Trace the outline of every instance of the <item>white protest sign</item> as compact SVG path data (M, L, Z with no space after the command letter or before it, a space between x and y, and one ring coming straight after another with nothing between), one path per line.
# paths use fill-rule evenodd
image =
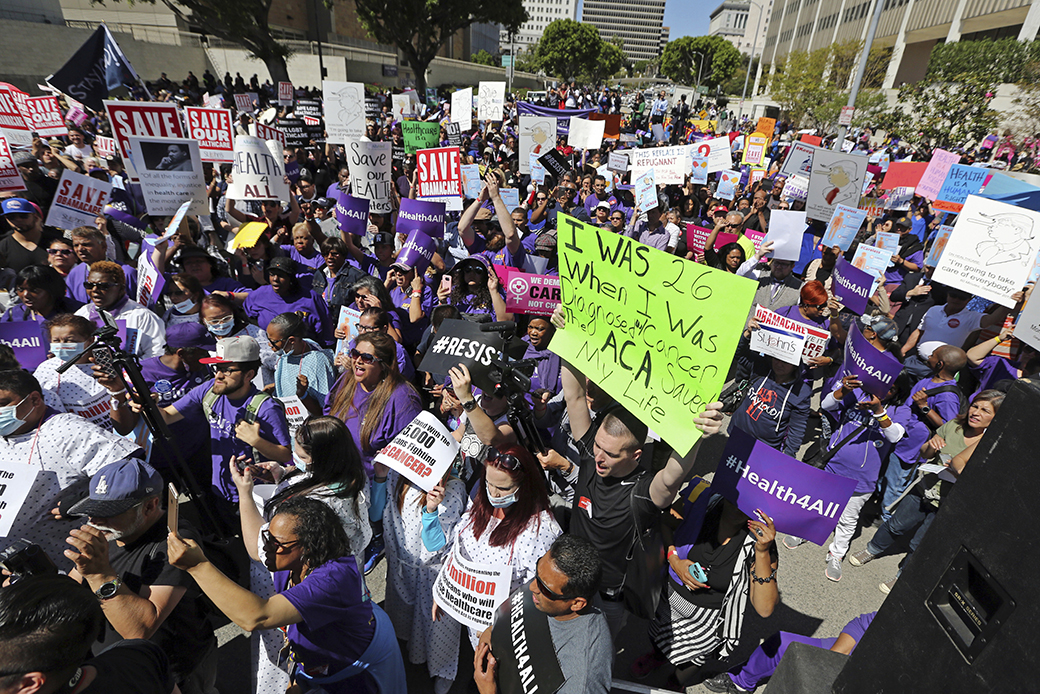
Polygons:
M442 565L434 586L434 599L438 606L451 617L464 626L483 632L491 623L496 609L508 598L513 568L508 564L498 565L481 564L464 559L459 550L459 543L455 543L450 554Z
M25 121L22 114L22 110L19 106L19 101L28 97L25 93L8 84L0 87L0 131L11 145L29 147L32 141L30 126Z
M423 411L394 438L388 445L378 452L374 460L384 464L406 477L415 485L428 492L441 481L444 474L457 455L459 448L459 444L444 425L430 411Z
M969 194L931 279L936 282L960 289L1013 309L1016 302L1010 296L1024 288L1038 253L1040 225L1040 212Z
M353 196L370 200L370 212L386 214L392 211L392 184L390 172L392 154L390 142L369 142L355 141L348 144L347 151L351 181L351 191Z
M229 163L234 161L234 131L231 110L194 107L184 107L188 137L198 142L201 160L216 163Z
M323 80L322 84L324 99L324 113L328 142L344 145L363 136L365 130L364 85L360 83Z
M799 140L792 143L780 171L781 174L788 177L798 174L808 177L811 172L813 158L815 147Z
M707 173L729 170L733 166L731 144L728 136L722 136L702 141L693 146L695 152L700 156L707 157Z
M13 156L6 138L0 135L0 192L11 192L25 190L26 186L13 160Z
M804 345L801 357L803 362L808 364L811 360L822 355L830 338L830 333L826 330L808 325L799 321L788 318L758 305L755 309L755 318L759 325L778 329L791 333L801 335L804 339Z
M274 140L278 142L280 146L284 149L286 144L285 132L280 129L259 123L252 123L249 127L249 134L264 141Z
M393 94L391 98L393 118L398 121L403 120L406 115L413 115L411 105L411 101L407 94Z
M309 415L309 412L299 397L294 395L276 398L283 403L288 427L290 440L295 440L296 431Z
M659 185L683 184L686 173L690 170L687 164L688 160L689 146L683 146L649 148L629 150L629 160L632 181L640 177L648 170L653 169L655 182Z
M792 260L797 261L800 255L802 236L806 229L806 213L802 211L782 210L771 211L768 230L762 243L773 242L773 249L769 256L776 260Z
M154 216L175 215L185 200L192 200L191 212L200 215L208 213L207 190L197 141L189 139L129 137L129 145L134 159L148 214Z
M45 225L70 230L80 226L94 226L95 219L102 214L112 189L113 184L65 169L63 173L49 211Z
M276 140L264 141L256 137L239 135L235 142L235 157L232 175L232 180L227 189L227 196L233 200L279 200L284 202L289 200L289 187L285 180L284 161L280 145Z
M553 148L556 142L557 120L553 117L530 115L519 115L519 143L518 156L519 172L523 174L531 174L531 161L543 155L547 149ZM454 116L454 104L451 110Z
M234 98L237 111L249 113L253 110L253 105L249 94L235 94Z
M42 96L40 97L32 97L25 99L24 104L23 116L30 129L42 137L63 136L69 134L59 105L54 96Z
M1029 299L1023 308L1015 325L1014 336L1040 351L1040 294L1031 294Z
M146 307L156 303L153 299L158 288L159 293L166 282L151 260L151 247L146 245L144 251L140 254L137 266L139 279L138 283L136 301Z
M113 138L101 136L96 136L93 148L97 156L105 159L112 158L116 155L116 143Z
M455 91L452 95L451 100L450 118L451 122L459 124L462 133L466 133L472 129L472 108L473 96L472 87ZM552 119L553 123L553 131L555 134L555 119Z
M570 120L568 138L568 145L577 149L594 150L599 148L602 143L606 122L602 120L592 120L571 116Z
M757 330L751 330L750 347L751 351L778 358L787 363L795 365L800 364L805 342L805 337L797 332L787 330L775 325L760 324Z
M499 82L479 81L477 116L479 120L494 121L501 121L503 116L506 82Z
M622 174L628 170L628 157L625 151L616 152L609 152L607 168L611 171Z
M813 155L812 172L810 176L806 200L807 219L828 222L831 218L835 208L839 203L856 208L861 196L863 179L866 172L867 159L816 147Z
M278 102L280 106L292 106L294 95L293 86L291 82L278 81Z
M20 461L16 462L8 461L0 464L0 537L6 537L11 530L13 524L42 470L37 466L27 465Z

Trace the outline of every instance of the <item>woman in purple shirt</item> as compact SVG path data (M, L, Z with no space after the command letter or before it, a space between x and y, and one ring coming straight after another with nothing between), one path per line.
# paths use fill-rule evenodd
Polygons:
M267 270L267 278L269 283L249 293L243 307L247 316L252 319L262 328L266 328L272 318L282 313L302 313L303 319L308 325L315 340L324 347L332 346L332 323L329 318L327 304L319 293L301 287L297 279L297 265L291 258L279 257L272 260Z
M292 245L280 245L283 252L295 261L303 271L297 276L310 275L317 268L324 264L325 260L316 248L309 222L299 222L292 228Z
M39 265L28 265L18 272L15 282L16 292L22 303L13 305L0 317L0 322L34 321L41 323L59 314L76 312L83 304L67 297L65 281L57 271L50 267Z

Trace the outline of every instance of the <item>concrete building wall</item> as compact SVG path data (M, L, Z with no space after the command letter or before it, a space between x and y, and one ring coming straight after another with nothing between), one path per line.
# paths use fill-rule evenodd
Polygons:
M524 0L523 5L529 16L528 20L513 37L514 45L517 53L528 50L538 42L550 22L560 19L566 19L577 20L577 0ZM499 35L499 44L503 48L509 45L509 32L501 28Z
M59 0L0 0L0 19L20 21L59 24L64 24L64 18Z
M663 26L665 0L632 0L628 2L620 3L610 0L584 0L581 22L596 26L604 40L616 36L623 38L625 52L631 61L651 60L659 56L661 30Z

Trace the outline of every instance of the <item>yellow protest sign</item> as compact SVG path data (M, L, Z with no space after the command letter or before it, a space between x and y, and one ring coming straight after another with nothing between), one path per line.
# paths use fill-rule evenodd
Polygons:
M262 234L268 229L268 225L262 222L253 221L245 223L241 226L229 245L229 250L232 251L237 248L250 248L254 246Z
M707 403L716 399L724 383L757 286L751 280L671 255L617 234L559 214L558 242L561 301L567 327L554 335L550 349L573 364L682 454L686 454L701 435L691 422Z
M756 133L746 136L742 163L754 166L758 166L762 165L765 159L766 148L768 144L768 138L762 134Z

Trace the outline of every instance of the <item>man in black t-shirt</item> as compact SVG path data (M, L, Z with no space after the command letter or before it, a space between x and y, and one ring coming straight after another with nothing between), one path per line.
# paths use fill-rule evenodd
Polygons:
M108 625L100 641L103 648L126 638L146 638L159 646L169 656L171 673L184 694L215 694L217 655L209 604L188 573L170 565L167 559L167 531L162 503L163 482L161 476L146 463L135 459L124 459L102 467L90 480L90 495L69 509L69 514L89 516L89 523L72 532L67 541L73 547L65 554L77 565L71 576L86 583L100 600ZM199 534L183 522L178 526L182 535L201 541Z

